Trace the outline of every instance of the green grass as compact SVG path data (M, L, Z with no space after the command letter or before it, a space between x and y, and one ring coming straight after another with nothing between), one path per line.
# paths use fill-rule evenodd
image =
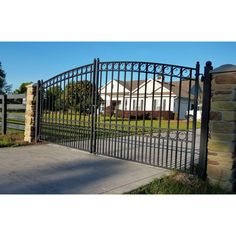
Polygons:
M193 123L192 121L189 121L189 128L187 125L187 120L180 120L179 122L176 120L160 120L162 121L156 119L152 121L153 120L137 120L137 124L135 119L130 121L127 119L117 118L113 116L114 117L107 117L109 116L104 117L103 115L99 115L98 117L97 115L98 124L98 128L103 128L105 122L105 128L110 128L110 124L111 125L111 129L122 130L126 131L130 127L132 127L132 129L137 126L139 131L145 131L143 132L149 131L151 128L156 129L160 129L158 128L165 129L170 129L177 130L175 129L181 130L183 131L188 129L192 129ZM73 114L59 114L52 114L51 112L50 116L48 113L48 115L44 114L44 116L45 120L52 119L55 121L53 122L63 123L63 119L64 119L64 123L69 122L69 124L72 120L72 125L75 121L79 121L81 122L80 126L90 126L89 121L91 121L91 118L87 115L85 116L81 115L81 116ZM201 123L197 120L197 128L200 128Z
M154 130L159 128L164 129L170 129L177 130L175 129L183 130L181 131L187 130L187 120L180 120L178 123L177 120L161 120L161 123L160 121L155 119L156 120L150 121L152 120L138 120L137 122L138 130L141 131L148 132L151 128L151 126ZM113 116L114 117L110 117L101 115L97 117L98 123L98 128L103 128L104 126L104 121L105 123L105 128L110 128L110 124L112 129L127 131L129 127L133 127L130 129L133 130L136 125L136 121L134 120L128 121L128 119L117 118ZM81 126L91 126L88 122L90 119L88 115L84 116L83 115L79 116L79 114L75 115L75 114L62 114L52 114L48 115L44 115L46 119L51 118L55 119L54 120L53 122L63 123L63 118L65 124L68 120L69 125L72 120L72 125L75 120L77 121L81 120ZM19 124L24 125L24 121L17 120L13 119L6 120L10 123L15 124ZM188 129L192 129L193 122L189 120L189 125ZM197 128L200 128L201 123L197 120ZM25 114L23 113L15 113L18 114ZM1 122L1 117L0 120Z
M6 135L0 135L0 148L13 146L17 146L25 144L24 139L24 131L17 130L13 129L8 129Z
M131 194L226 194L227 192L222 189L219 185L213 185L211 184L207 181L203 181L194 176L182 173L175 173L171 175L160 179L156 179L150 183L144 186L142 186L128 193Z

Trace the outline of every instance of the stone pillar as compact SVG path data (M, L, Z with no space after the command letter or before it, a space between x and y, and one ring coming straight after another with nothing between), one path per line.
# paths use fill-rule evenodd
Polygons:
M27 86L26 104L25 119L25 128L24 137L24 141L28 142L32 143L30 142L34 141L35 129L35 123L36 105L36 86L35 84L31 84Z
M208 156L207 174L210 181L215 183L219 183L222 187L230 191L236 191L236 162L235 158L236 144L236 78L236 66L230 65L224 65L211 71L212 77L212 94L209 129Z

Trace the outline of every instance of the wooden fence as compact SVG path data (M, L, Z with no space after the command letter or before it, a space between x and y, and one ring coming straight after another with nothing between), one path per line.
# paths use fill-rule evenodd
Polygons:
M24 125L25 116L26 102L26 95L24 94L10 94L6 95L0 95L0 120L1 132L2 134L6 134L8 128L13 129L20 130L24 130L25 126Z

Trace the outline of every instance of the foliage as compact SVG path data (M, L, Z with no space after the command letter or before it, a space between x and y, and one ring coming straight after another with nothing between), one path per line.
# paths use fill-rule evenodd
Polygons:
M26 86L30 84L32 84L32 82L25 82L21 84L19 88L14 91L15 94L21 94L26 93L27 89L27 87Z
M93 86L91 82L86 80L84 81L79 81L76 83L75 84L71 83L67 85L66 92L66 96L68 103L68 107L71 108L75 107L76 111L80 112L81 113L89 113L90 109L90 106L92 98Z
M61 86L55 86L47 89L44 95L45 99L46 102L47 100L47 104L45 104L48 110L53 111L55 111L63 108L63 102L61 101L64 101L62 97L63 95L63 90L59 87Z
M6 74L4 70L2 68L1 61L0 63L0 94L5 94L10 92L12 87L12 85L8 85L6 81Z
M50 87L50 88L46 90L44 97L47 102L46 106L49 110L54 111L64 110L65 111L71 110L75 112L75 111L81 113L88 114L90 113L91 105L92 94L93 90L93 86L91 82L89 81L77 81L79 82L70 83L65 86L64 90L59 86ZM98 95L97 100L97 101L98 106L100 102L100 98Z
M203 181L194 176L178 172L173 174L169 176L164 177L160 179L156 179L150 183L144 186L142 186L130 192L132 194L220 194L227 193L222 189L221 189L219 185L213 185L211 184L207 181Z

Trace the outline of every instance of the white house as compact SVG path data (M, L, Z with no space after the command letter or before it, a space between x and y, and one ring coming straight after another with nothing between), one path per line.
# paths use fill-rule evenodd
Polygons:
M127 82L115 80L110 81L100 89L100 95L103 101L101 107L102 112L106 108L112 106L112 109L116 110L133 111L144 111L149 112L154 111L158 111L162 109L162 111L167 111L178 112L178 108L179 100L180 98L180 119L185 119L185 113L188 109L189 93L189 80L183 81L181 83L181 89L179 88L180 84L179 82L172 82L172 87L170 93L170 83L165 82L162 89L162 84L161 77L157 79L148 79L145 84L145 80L136 81L125 81ZM193 105L194 86L191 86L190 97L190 110ZM160 102L161 101L161 93L162 95L162 108Z

